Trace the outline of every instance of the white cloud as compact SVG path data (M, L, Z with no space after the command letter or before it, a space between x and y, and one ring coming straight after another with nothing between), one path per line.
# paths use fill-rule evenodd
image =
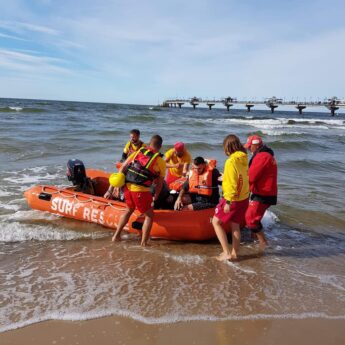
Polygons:
M46 26L29 23L24 22L12 21L0 21L0 27L7 30L11 32L19 33L32 32L43 34L52 35L59 35L60 32L57 30Z
M0 69L8 69L13 71L17 71L21 73L25 72L29 73L46 74L52 73L55 74L69 74L73 72L69 69L58 65L65 62L64 60L47 56L39 56L32 54L15 51L12 50L0 49Z
M325 20L317 26L307 18L320 19L323 0L317 2L319 7L308 8L308 16L300 20L308 4L299 3L294 6L284 3L282 11L277 4L244 4L233 0L216 2L192 0L186 3L181 0L172 2L121 0L116 1L102 0L95 2L90 0L58 1L40 0L39 12L28 5L22 2L22 10L12 10L12 16L7 8L6 20L0 21L5 35L13 37L16 49L7 49L0 51L0 61L2 69L21 74L28 73L35 80L35 73L58 76L60 72L72 74L71 68L84 71L82 79L75 72L68 82L87 91L97 99L120 90L125 102L136 102L145 99L149 102L176 95L185 96L219 97L228 95L241 97L288 96L294 95L321 97L327 94L339 94L343 88L344 72L342 67L345 55L342 43L345 38L343 24L336 21L328 24ZM29 39L23 45L16 35ZM40 54L28 50L41 50ZM286 7L290 12L285 15ZM297 16L290 16L295 11Z
M28 41L28 40L17 36L5 34L4 33L0 33L0 37L2 37L8 39L17 40L24 41Z

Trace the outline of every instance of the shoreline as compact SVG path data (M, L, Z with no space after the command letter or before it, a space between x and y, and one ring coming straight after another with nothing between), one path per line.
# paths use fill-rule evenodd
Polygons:
M315 318L309 319L277 319L214 321L191 321L161 324L146 324L127 317L111 316L85 321L44 321L21 328L0 333L1 345L8 345L32 343L36 345L45 344L71 344L79 345L83 344L90 345L98 342L103 345L112 344L205 344L277 344L282 345L301 344L305 345L310 344L317 345L321 344L334 345L345 343L344 319L335 320Z

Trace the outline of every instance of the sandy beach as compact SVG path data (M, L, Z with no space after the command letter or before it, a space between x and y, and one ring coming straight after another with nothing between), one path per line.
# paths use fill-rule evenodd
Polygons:
M69 322L65 321L51 321L39 323L21 329L5 332L0 335L1 345L17 345L30 343L38 345L55 344L85 345L98 343L103 345L112 344L213 344L266 344L294 345L301 344L306 345L311 344L316 345L320 344L335 345L345 344L344 320L311 319L295 320L260 320L215 322L205 321L182 322L170 324L159 324L151 325L121 317L107 317L88 321Z

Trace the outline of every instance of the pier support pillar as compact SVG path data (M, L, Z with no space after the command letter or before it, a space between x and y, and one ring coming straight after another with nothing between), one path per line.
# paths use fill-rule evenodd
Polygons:
M247 110L247 112L250 112L252 107L255 105L253 104L246 104Z
M181 108L184 103L178 102L180 103L177 103L179 108Z
M307 107L304 105L297 105L296 107L298 110L300 112L298 113L302 115L302 111Z
M276 105L270 105L271 113L274 113L275 108L279 107Z
M210 111L212 108L215 104L216 103L207 103L207 104L209 108Z
M232 106L234 105L230 103L226 103L225 105L227 109L227 111L229 111L231 106Z
M331 116L335 116L335 111L339 109L339 107L335 106L331 106L330 108L331 112Z
M190 103L193 107L194 110L198 104L199 106L199 103L197 102L190 102Z

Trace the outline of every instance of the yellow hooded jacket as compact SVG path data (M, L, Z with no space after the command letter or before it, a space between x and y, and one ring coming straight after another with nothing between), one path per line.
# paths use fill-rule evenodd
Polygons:
M241 201L247 199L249 196L249 188L248 167L248 163L247 154L241 151L236 151L229 156L225 163L223 178L222 186L223 192L223 197L228 201Z

